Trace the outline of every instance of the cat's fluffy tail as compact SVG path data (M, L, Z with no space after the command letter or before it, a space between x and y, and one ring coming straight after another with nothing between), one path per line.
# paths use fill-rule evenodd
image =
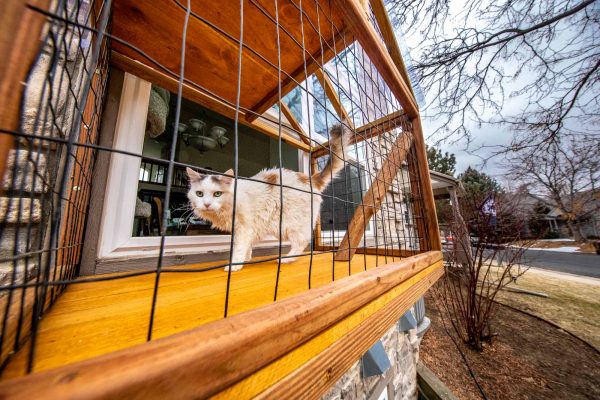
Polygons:
M347 149L351 131L342 125L335 125L330 132L330 151L331 151L329 159L323 170L312 175L312 183L314 189L320 192L324 190L330 182L344 166L344 161L346 157L344 153Z

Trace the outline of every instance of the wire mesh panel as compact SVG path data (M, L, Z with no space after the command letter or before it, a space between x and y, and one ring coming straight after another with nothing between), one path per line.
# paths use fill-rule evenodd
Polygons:
M3 361L27 339L31 330L35 331L41 315L55 300L65 286L61 284L76 278L83 241L84 226L87 213L95 155L94 148L82 146L95 144L97 140L107 73L108 45L106 38L91 29L105 30L108 22L108 6L103 8L103 2L82 1L78 2L56 2L52 11L56 17L47 21L40 51L31 69L26 83L19 131L9 133L15 136L14 147L10 150L4 179L0 210L0 237L2 285L1 301L2 329L0 337L0 346ZM62 20L74 21L72 25L64 24Z
M14 376L80 360L181 331L290 296L431 249L427 209L424 195L428 190L413 123L387 74L361 45L336 2L248 0L229 2L163 0L153 1L55 1L48 10L30 6L30 10L46 18L42 45L26 83L19 130L2 129L17 139L8 159L0 208L2 331L0 342L6 377ZM107 94L107 78L111 70L122 79ZM90 265L81 265L83 247L94 249ZM105 98L119 104L103 113ZM99 155L107 155L107 162L95 162ZM59 301L46 312L66 287ZM379 32L374 18L369 23Z

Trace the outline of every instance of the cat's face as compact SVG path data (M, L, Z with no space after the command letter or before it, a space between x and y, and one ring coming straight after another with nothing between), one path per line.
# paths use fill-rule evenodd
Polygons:
M187 167L186 171L190 180L190 189L188 193L188 197L196 215L200 217L209 215L228 207L233 201L233 178L217 175L205 175L194 171ZM234 175L231 169L224 173L228 175Z

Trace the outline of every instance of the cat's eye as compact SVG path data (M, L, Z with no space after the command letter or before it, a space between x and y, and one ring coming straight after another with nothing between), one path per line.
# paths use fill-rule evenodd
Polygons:
M201 191L196 191L195 194L199 197L203 197L203 192Z
M223 193L221 191L218 191L214 192L214 197L220 197Z

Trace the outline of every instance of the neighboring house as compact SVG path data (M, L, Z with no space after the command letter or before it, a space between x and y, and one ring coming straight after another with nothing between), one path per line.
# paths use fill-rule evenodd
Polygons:
M564 213L560 210L552 200L545 196L533 194L525 189L515 191L512 196L515 207L524 217L530 219L535 212L545 208L543 217L547 222L547 231L554 233L560 238L570 238L572 235L569 230ZM595 194L587 192L578 194L575 201L579 201L582 210L578 223L581 234L585 238L600 236L600 192ZM527 236L532 236L527 226L524 235Z
M562 237L568 237L568 232L566 226L560 217L560 213L551 201L545 197L533 194L523 188L512 193L509 197L513 208L520 218L529 221L536 212L545 211L542 218L547 222L546 230ZM529 224L523 224L523 230L522 235L525 237L531 237L533 234L530 229Z
M593 191L589 191L577 194L576 200L581 206L581 213L579 219L579 227L581 234L584 238L593 238L597 239L600 238L600 190Z
M421 297L443 273L440 241L419 113L403 62L381 0L313 3L246 1L242 16L237 3L197 0L188 13L183 3L163 0L149 2L80 0L48 4L44 13L14 1L7 6L10 17L0 36L0 59L9 61L0 79L4 102L0 108L2 195L0 199L1 334L2 397L210 397L238 398L263 397L413 399L417 397L416 378L419 338L426 324ZM232 236L192 216L188 208L186 166L212 174L211 182L236 165L239 182L266 168L280 165L295 172L300 182L322 169L332 155L327 132L341 122L353 133L343 156L344 169L323 194L322 206L309 245L293 264L283 264L291 242L275 236L261 239L241 271L227 274L222 267L231 267ZM292 199L274 176L262 183L265 191L279 190L284 202ZM437 185L447 185L447 178L431 173Z

